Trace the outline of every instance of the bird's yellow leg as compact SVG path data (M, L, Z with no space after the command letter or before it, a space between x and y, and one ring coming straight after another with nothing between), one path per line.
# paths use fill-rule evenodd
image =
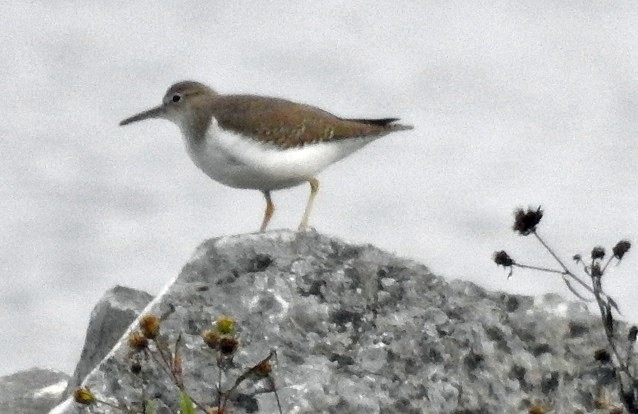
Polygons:
M310 187L310 195L303 215L302 220L299 226L299 230L302 231L306 229L308 224L309 217L311 212L314 200L319 188L319 182L316 178L312 178L308 180Z
M266 207L262 223L260 228L260 232L264 232L265 231L272 216L274 212L274 205L272 202L271 198L270 191L264 191L263 193L265 197L266 201Z

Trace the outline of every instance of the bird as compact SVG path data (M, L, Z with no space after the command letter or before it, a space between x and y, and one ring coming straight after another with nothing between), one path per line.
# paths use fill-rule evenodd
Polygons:
M246 94L221 94L204 84L196 81L182 81L169 86L160 105L120 121L120 127L148 119L164 119L172 122L180 128L187 153L196 166L214 181L233 188L260 190L265 198L266 206L259 232L265 231L275 210L271 195L272 191L294 187L306 183L310 184L310 193L299 227L299 231L307 229L313 203L319 189L318 173L377 139L392 132L411 130L414 126L397 123L398 118L362 119L341 118L315 106L298 103L281 98Z

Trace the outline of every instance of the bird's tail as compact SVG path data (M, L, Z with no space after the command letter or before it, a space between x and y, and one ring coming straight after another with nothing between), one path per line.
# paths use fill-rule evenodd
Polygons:
M414 128L414 127L410 125L396 124L395 122L399 120L399 118L384 118L380 119L346 119L347 121L376 126L383 127L388 130L393 131L406 130L410 130Z

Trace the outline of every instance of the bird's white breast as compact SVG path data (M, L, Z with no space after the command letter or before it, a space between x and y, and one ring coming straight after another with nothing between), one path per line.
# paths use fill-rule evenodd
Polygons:
M196 140L189 137L186 130L182 131L184 135L187 150L194 163L205 173L214 180L231 187L248 189L273 190L296 186L313 177L326 167L354 152L374 140L374 138L354 138L324 143L309 144L301 147L284 149L221 128L213 117L205 139Z

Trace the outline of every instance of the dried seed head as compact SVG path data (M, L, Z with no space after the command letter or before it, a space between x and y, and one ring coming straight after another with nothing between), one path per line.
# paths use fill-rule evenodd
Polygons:
M531 414L546 414L547 412L546 408L542 404L538 403L533 403L528 409L528 413Z
M601 277L602 275L602 271L600 266L599 263L594 263L591 268L591 273L592 277Z
M630 242L626 240L621 240L623 241L619 241L613 249L613 253L615 257L619 260L623 259L624 254L628 252L631 246Z
M128 342L129 347L136 351L140 351L148 347L148 340L142 333L138 331L134 331L129 335Z
M517 232L521 235L526 236L535 231L538 224L542 220L543 212L540 206L535 210L528 208L526 212L522 209L517 209L514 214L515 216L515 222L513 226L513 230Z
M219 351L225 356L229 356L235 353L239 345L239 340L233 337L229 336L221 336L219 343Z
M73 395L75 402L80 403L78 404L88 405L92 404L95 402L95 398L91 391L87 388L85 387L83 388L78 388L74 391Z
M140 362L136 361L130 364L130 370L133 374L137 375L141 372L142 368L142 366Z
M507 252L503 251L498 251L500 252L495 252L493 255L493 259L496 264L505 267L510 267L515 263L513 259L509 256Z
M156 315L150 314L146 314L140 319L139 324L142 333L146 338L151 339L155 339L159 335L160 329L160 319Z
M609 363L611 360L611 355L606 349L602 348L601 349L597 349L594 353L594 359L604 364Z
M582 256L579 254L577 254L573 256L573 258L574 262L579 263L582 261Z
M272 371L272 364L270 361L266 360L261 362L257 365L254 368L254 373L258 375L257 376L261 377L265 377L269 375Z
M220 335L217 331L213 330L206 330L202 332L201 336L204 341L209 347L213 349L217 349L219 345L220 341Z
M591 256L592 260L603 259L605 255L605 250L604 248L600 246L597 246L592 249Z
M232 334L234 332L235 328L235 321L231 318L227 316L222 316L217 319L216 324L217 329L219 333L226 335Z
M611 407L611 403L610 402L606 397L598 397L593 400L593 404L594 408L601 410L607 409Z

